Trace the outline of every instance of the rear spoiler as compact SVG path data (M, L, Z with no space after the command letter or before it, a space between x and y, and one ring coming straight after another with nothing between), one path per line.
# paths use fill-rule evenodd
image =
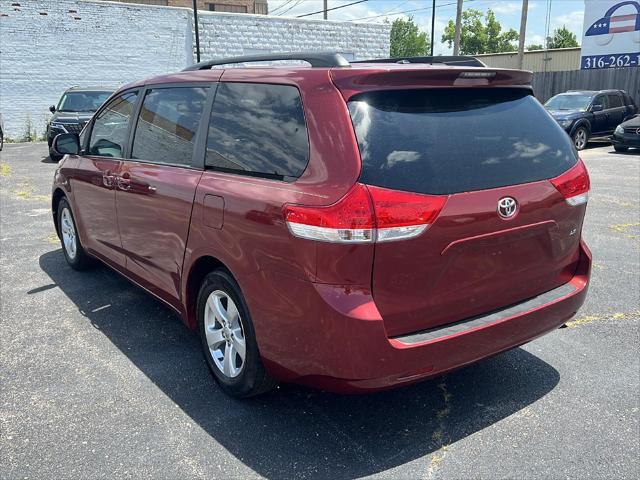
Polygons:
M340 91L346 100L356 94L368 91L382 90L454 87L510 87L525 88L531 91L532 72L520 70L484 68L461 66L452 67L435 65L428 68L416 68L397 66L390 69L388 65L367 65L363 63L356 68L332 69L330 74L334 84Z
M450 66L477 67L488 67L483 62L472 56L421 56L419 57L406 57L364 60L354 61L349 63L386 63L409 64L442 64Z

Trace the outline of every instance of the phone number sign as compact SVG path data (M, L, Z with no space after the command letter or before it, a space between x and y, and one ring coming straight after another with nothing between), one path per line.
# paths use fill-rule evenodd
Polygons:
M640 0L585 0L585 6L584 25L581 58L581 69L631 68L640 66Z

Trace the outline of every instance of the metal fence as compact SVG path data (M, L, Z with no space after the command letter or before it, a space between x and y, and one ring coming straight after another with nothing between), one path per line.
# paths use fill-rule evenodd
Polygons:
M576 90L580 89L589 90L618 89L625 90L634 98L636 104L640 105L640 68L626 68L622 69L584 70L541 72L534 72L532 83L535 95L542 103L555 95L570 90Z

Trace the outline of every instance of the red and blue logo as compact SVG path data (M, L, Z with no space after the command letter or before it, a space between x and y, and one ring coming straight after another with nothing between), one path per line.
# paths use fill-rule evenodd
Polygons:
M591 36L606 35L627 32L640 31L640 4L636 1L623 1L613 6L606 12L604 16L592 24L586 32L585 36ZM636 10L635 14L614 15L617 10L625 6L633 6Z

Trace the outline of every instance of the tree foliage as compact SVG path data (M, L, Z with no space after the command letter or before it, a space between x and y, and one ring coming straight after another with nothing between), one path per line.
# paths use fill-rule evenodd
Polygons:
M494 13L491 9L487 10L486 14L479 10L475 9L469 9L462 12L460 53L466 55L472 55L486 53L494 53L516 51L517 47L514 42L518 41L519 35L513 28L503 32L501 24L496 18ZM447 43L450 48L453 46L455 35L455 23L451 19L443 32L442 41Z
M544 48L545 47L541 44L531 44L525 47L527 51L538 50L543 50Z
M426 32L420 32L419 28L414 22L412 16L407 20L399 19L393 20L390 37L390 49L391 57L395 58L413 56L423 56L427 54L429 42L429 38Z
M565 48L578 47L579 45L575 34L574 34L567 29L565 25L562 27L554 30L552 36L547 38L547 48L552 49L561 48Z

